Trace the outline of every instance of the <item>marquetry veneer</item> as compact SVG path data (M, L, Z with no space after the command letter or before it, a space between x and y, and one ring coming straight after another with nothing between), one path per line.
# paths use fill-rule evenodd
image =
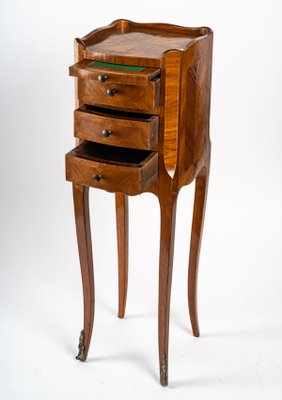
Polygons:
M81 39L75 39L75 64L69 68L70 75L75 77L76 89L76 109L74 113L74 133L78 146L66 155L66 178L73 183L73 191L76 226L84 295L84 327L80 335L78 360L86 361L90 343L94 318L94 283L88 197L89 187L101 189L116 193L119 293L118 316L122 318L125 313L128 271L128 195L135 195L145 192L151 192L157 196L160 204L161 222L159 271L159 308L158 312L160 381L165 387L168 383L168 344L170 299L177 196L181 187L195 181L195 194L188 274L188 301L193 334L199 337L196 296L197 273L208 182L211 145L209 133L212 45L213 33L208 27L190 28L166 24L154 24L136 23L126 20L118 20L107 26L93 31Z

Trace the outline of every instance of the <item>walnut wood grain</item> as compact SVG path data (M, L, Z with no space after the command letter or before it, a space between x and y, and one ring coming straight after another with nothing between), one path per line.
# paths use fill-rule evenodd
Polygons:
M194 336L199 337L200 333L199 329L197 305L197 283L199 259L205 211L208 187L209 169L209 163L201 170L196 178L195 188L194 205L192 227L190 243L190 250L188 274L188 303L192 328L193 334Z
M210 33L210 29L205 27L197 28L190 28L169 24L157 24L137 23L127 20L122 19L113 22L111 25L93 31L82 38L81 41L84 46L84 58L89 59L97 59L115 63L122 63L132 65L142 65L159 67L161 58L164 53L169 50L174 49L184 50L200 37L204 36Z
M123 147L135 148L149 150L157 150L158 146L158 134L159 118L158 116L146 115L143 117L140 115L134 115L127 113L114 113L106 112L102 109L91 109L90 107L77 109L74 113L74 133L75 137L85 140ZM110 131L109 136L105 137L103 133L104 130Z
M201 169L209 163L209 157L211 145L209 134L210 104L211 90L211 73L212 51L213 36L211 32L207 37L201 39L189 47L183 55L181 74L180 113L181 117L179 121L178 144L177 165L174 184L175 188L179 188L192 182L198 174Z
M86 361L91 339L94 319L94 301L95 297L94 290L94 282L93 263L92 250L90 226L89 213L89 188L77 184L73 184L73 196L75 216L77 239L83 287L84 309L84 325L82 338L84 339L80 345L80 351L77 357L80 361Z
M141 71L134 71L113 69L109 68L97 67L90 66L93 60L84 59L79 62L69 67L69 75L85 79L99 80L100 75L106 75L106 81L111 84L119 83L126 84L147 85L150 80L157 76L160 72L160 68L150 68L146 67Z
M180 51L172 50L167 52L163 58L163 63L162 68L165 72L163 78L165 80L164 89L164 133L163 148L164 164L168 173L173 177L175 170L177 159L178 132L179 114L179 103L180 81L180 65L181 55Z
M160 374L160 383L165 387L168 383L168 351L169 329L170 300L173 260L175 229L177 194L170 191L169 188L163 188L159 198L161 215L160 244L159 277L159 309L158 313L159 337L159 352Z
M81 141L90 140L109 149L104 153L91 158L78 149L69 153L66 157L67 179L80 186L100 188L116 193L117 221L119 256L119 316L124 316L128 270L127 247L127 195L134 195L149 191L158 197L161 210L161 229L159 275L159 353L160 383L165 386L168 382L168 357L169 315L177 196L182 186L189 184L196 178L193 218L190 246L188 281L188 301L193 334L199 336L197 308L197 274L207 192L211 146L209 131L213 34L210 28L190 28L167 24L155 24L137 23L126 20L118 20L107 26L97 29L80 39L76 39L76 65L70 69L77 82L77 104L86 108L93 104L95 112L79 111L75 113L75 134ZM99 82L96 75L102 71L89 69L89 60L97 60L120 64L146 67L143 73L109 71L111 81ZM111 128L119 134L101 140L100 134L105 119ZM112 146L128 151L120 159L111 159ZM142 160L134 157L131 151L155 150ZM104 94L110 87L118 89L117 96L109 97ZM92 179L93 173L107 177L97 182ZM144 123L149 113L150 123ZM97 106L103 109L102 113L97 112ZM142 118L137 116L135 112L144 114ZM158 128L152 126L158 120ZM119 116L110 113L125 113Z
M93 80L77 78L78 80L78 98L85 104L105 106L118 109L123 109L144 112L154 112L159 106L159 96L160 81L156 78L151 81L146 85L134 85L103 83ZM112 96L107 95L107 90L113 89L117 92Z
M129 195L134 195L139 194L145 190L153 181L157 179L158 169L158 154L153 152L146 156L146 158L138 163L124 163L121 165L117 162L109 163L109 160L103 162L103 158L96 162L94 157L83 151L87 143L83 143L66 155L66 179L72 182L85 186L103 189L112 192L122 192ZM97 175L101 177L97 182L93 177Z
M125 314L126 303L128 282L128 221L128 197L122 193L116 193L116 218L117 232L118 254L118 294L119 292L118 317L123 318Z
M83 46L80 40L79 39L75 39L74 44L74 58L75 62L78 62L83 60ZM82 102L78 95L78 80L79 79L75 78L75 107L78 108L82 105Z

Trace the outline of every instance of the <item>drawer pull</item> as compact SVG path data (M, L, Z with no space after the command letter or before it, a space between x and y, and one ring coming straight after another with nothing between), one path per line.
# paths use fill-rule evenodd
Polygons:
M92 177L94 181L95 180L97 182L99 182L101 180L102 176L98 174L94 174Z
M110 131L112 130L105 129L102 131L102 135L105 137L109 137L112 132Z
M103 83L104 82L109 78L105 75L99 75L98 78L99 81Z
M107 93L107 95L111 97L115 95L117 92L117 90L113 88L109 88L106 93Z

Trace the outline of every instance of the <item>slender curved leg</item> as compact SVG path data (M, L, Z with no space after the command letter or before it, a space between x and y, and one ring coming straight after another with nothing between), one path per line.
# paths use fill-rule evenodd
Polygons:
M160 384L167 387L168 381L168 350L169 328L170 303L171 285L172 275L175 227L176 210L177 198L177 194L165 193L159 198L160 203L161 215L160 249L159 276L159 308L158 315L159 337L159 352L160 374Z
M199 337L200 334L199 329L197 307L197 283L198 267L202 234L203 227L207 194L208 182L209 168L203 168L198 175L196 179L195 186L194 206L190 246L190 251L188 273L188 300L189 310L193 334L194 336Z
M83 288L84 306L84 328L81 332L79 340L79 352L76 358L81 361L85 361L86 360L90 344L94 319L94 281L93 264L90 225L89 214L89 188L77 184L73 184L73 193L75 217L78 247L81 271Z
M116 219L117 231L118 253L118 288L119 298L118 313L118 317L123 318L125 314L128 280L128 196L122 193L116 193Z

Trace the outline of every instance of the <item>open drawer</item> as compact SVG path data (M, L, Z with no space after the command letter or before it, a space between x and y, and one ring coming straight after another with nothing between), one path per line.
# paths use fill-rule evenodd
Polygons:
M110 145L149 150L156 150L158 142L158 135L159 117L156 115L152 115L131 113L114 110L107 110L92 106L83 106L74 111L74 134L77 138Z
M95 80L102 83L106 82L111 83L117 83L141 85L147 85L149 81L150 81L158 75L160 74L160 69L158 68L125 65L109 63L85 59L69 67L69 72L70 76L78 77L79 78Z
M143 67L104 63L90 60L83 60L69 68L70 75L78 78L77 95L80 101L85 104L95 105L113 108L153 113L160 106L160 86L159 69ZM98 63L99 67L94 65ZM138 68L133 71L132 68ZM102 64L104 67L99 66Z
M142 150L122 148L86 141L81 144L71 151L66 156L66 178L67 180L81 185L103 189L112 192L122 192L129 195L136 195L141 193L146 190L153 181L157 179L158 171L158 153Z

